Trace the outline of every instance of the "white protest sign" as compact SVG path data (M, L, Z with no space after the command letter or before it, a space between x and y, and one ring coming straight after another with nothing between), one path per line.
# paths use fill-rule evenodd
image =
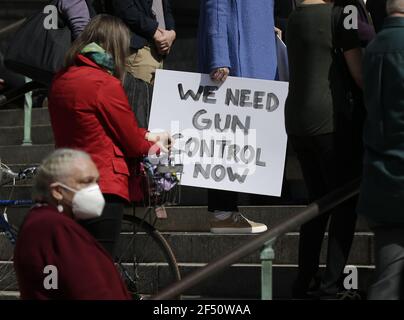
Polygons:
M166 130L176 139L172 152L177 162L181 161L185 165L181 181L182 185L275 196L280 196L282 187L287 140L284 122L284 107L288 90L288 83L282 82L230 77L222 84L211 81L208 75L195 73L161 70L157 70L149 126L150 130Z

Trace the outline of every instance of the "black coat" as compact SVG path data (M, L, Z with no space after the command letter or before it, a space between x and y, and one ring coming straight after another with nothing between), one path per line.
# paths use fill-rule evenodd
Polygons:
M372 17L375 28L377 32L382 28L383 22L386 16L387 16L386 9L386 4L387 0L368 0L366 4L367 7Z
M294 9L295 5L295 0L275 0L274 14L275 18L275 26L282 30L283 33L283 37L285 37L288 18L290 14Z
M152 0L112 0L112 4L115 15L123 20L132 32L131 43L131 48L136 50L144 47L149 42L153 42L153 37L158 27L158 23L154 14L152 11ZM175 27L174 19L172 13L171 6L168 0L163 0L163 5L166 27L167 30L173 30Z

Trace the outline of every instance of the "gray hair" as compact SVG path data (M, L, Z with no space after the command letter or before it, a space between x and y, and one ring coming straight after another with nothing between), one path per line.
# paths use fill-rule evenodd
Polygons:
M48 202L52 199L50 192L50 185L55 182L64 182L66 178L71 172L72 164L78 159L92 160L91 158L86 152L70 149L58 149L50 154L43 160L36 173L33 185L33 200L36 202Z
M391 15L395 13L400 13L404 14L404 0L387 0L386 6L386 10L388 15Z

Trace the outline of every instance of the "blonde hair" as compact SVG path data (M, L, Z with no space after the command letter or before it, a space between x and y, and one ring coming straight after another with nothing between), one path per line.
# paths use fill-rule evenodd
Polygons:
M108 53L112 56L115 66L114 76L123 81L126 67L126 60L129 55L130 39L130 31L126 26L119 18L105 14L101 14L94 17L79 36L73 43L66 55L65 62L65 66L68 67L74 65L76 57L82 50L85 46L93 42L97 43L100 46Z
M71 173L72 165L77 159L91 160L91 158L86 152L70 149L57 149L45 158L37 170L34 180L32 197L35 202L48 202L51 200L50 185L55 182L64 182L66 178Z

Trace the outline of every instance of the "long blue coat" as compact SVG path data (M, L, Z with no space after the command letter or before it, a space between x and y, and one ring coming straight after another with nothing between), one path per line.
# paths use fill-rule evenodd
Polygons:
M198 36L199 42L199 71L203 73L209 73L217 67L230 67L230 75L243 77L274 80L276 75L277 65L274 26L274 0L201 0L201 5Z

